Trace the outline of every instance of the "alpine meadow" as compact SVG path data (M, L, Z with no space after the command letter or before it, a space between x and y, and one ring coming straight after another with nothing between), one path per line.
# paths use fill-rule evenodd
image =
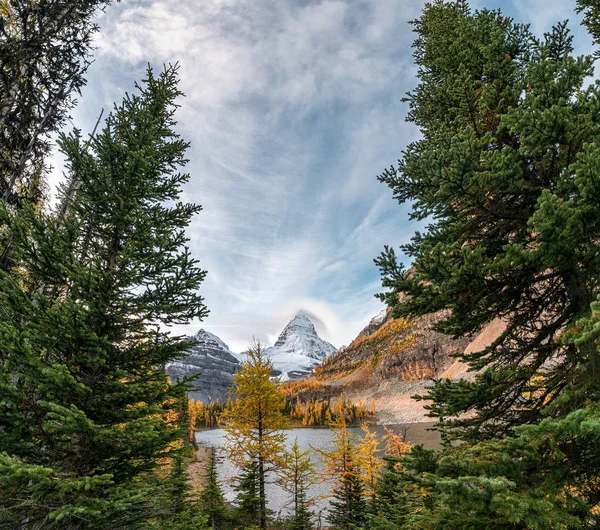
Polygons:
M600 530L600 85L595 67L600 55L600 3L596 0L308 0L207 0L0 0L0 530Z

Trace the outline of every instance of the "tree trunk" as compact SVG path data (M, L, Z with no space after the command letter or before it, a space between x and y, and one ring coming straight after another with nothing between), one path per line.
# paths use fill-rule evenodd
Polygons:
M260 528L263 530L267 530L266 511L265 484L264 461L262 455L259 458L259 486L260 508Z
M348 446L344 441L345 445L343 464L344 490L345 498L346 516L345 527L349 529L349 525L351 513L350 504L350 489L348 481L348 461L349 457L348 452ZM345 441L345 435L344 438Z

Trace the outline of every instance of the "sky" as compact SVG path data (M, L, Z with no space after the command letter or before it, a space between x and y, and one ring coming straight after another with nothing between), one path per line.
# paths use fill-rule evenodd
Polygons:
M395 203L390 190L375 177L396 162L407 145L419 137L417 127L404 121L408 107L400 99L418 83L411 48L413 34L408 21L417 18L425 2L406 0L125 0L108 8L100 18L94 57L78 107L72 112L72 125L90 133L102 108L107 112L143 75L148 64L159 70L163 64L179 62L183 98L178 114L178 132L191 143L188 167L191 178L184 190L184 199L204 206L189 229L190 248L208 274L201 290L211 314L203 321L173 330L194 335L201 327L217 335L235 351L243 351L254 337L270 346L286 323L300 310L312 317L320 335L338 347L349 343L384 305L373 296L381 290L379 272L373 262L386 244L396 247L408 241L419 226L408 219L410 206ZM570 19L578 53L589 53L592 45L573 10L574 0L474 0L471 6L497 8L519 21L528 22L539 36L559 20ZM62 179L63 158L56 152L50 182L52 188Z

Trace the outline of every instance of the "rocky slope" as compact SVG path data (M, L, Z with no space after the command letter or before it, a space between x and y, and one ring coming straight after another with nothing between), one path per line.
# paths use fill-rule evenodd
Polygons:
M503 331L502 321L495 321L486 326L478 336L471 339L463 338L456 340L431 330L431 325L444 314L440 314L428 315L411 320L394 319L388 314L374 318L350 345L331 356L316 369L314 378L325 385L325 391L332 395L344 395L354 401L362 400L368 402L373 399L380 423L405 423L427 421L425 406L426 402L413 400L411 396L425 393L433 378L450 378L471 377L464 364L451 356L460 351L479 351L489 344Z
M172 380L199 374L194 384L197 390L190 393L190 398L207 403L214 400L226 401L227 393L233 382L233 375L239 368L239 362L224 342L217 336L201 329L193 338L194 345L185 358L167 365L167 373Z

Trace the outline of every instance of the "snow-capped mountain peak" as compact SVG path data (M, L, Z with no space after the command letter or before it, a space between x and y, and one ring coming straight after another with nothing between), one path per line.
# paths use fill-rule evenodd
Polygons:
M312 334L316 334L316 330L312 322L308 316L303 313L298 313L286 326L283 331L282 335L289 329L299 329L304 328L308 333Z
M283 380L304 375L330 355L337 350L334 346L320 338L313 324L308 316L303 313L299 313L287 324L272 347L265 350L265 355L271 358L275 371L280 373Z
M370 320L369 325L378 325L382 323L385 319L387 315L387 308L384 308L374 317Z
M221 349L230 352L229 347L217 336L201 328L197 333L192 340L202 344L206 347Z

